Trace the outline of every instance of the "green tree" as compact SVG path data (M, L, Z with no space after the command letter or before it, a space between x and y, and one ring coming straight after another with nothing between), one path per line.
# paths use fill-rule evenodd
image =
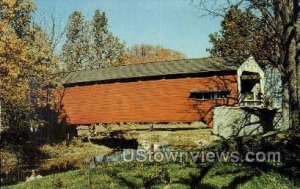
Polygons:
M106 13L96 10L92 22L85 21L84 17L81 12L75 11L69 18L69 22L67 26L67 35L66 33L67 40L63 46L62 60L65 64L67 71L70 71L86 69L95 69L110 66L114 66L122 63L125 51L125 43L120 41L120 39L112 34L109 30L108 25L108 19L105 14Z
M92 69L122 64L125 51L125 43L120 41L120 39L112 34L113 33L109 31L108 26L108 19L105 14L106 13L99 11L101 10L96 10L93 19L92 23L93 39L93 46L91 56L95 58L89 66Z
M62 59L64 63L64 66L67 71L71 71L84 69L88 60L89 48L89 42L88 38L89 30L87 22L86 22L84 17L81 12L77 11L75 11L70 15L68 24L67 25L67 30L66 35L67 39L64 45L63 46Z

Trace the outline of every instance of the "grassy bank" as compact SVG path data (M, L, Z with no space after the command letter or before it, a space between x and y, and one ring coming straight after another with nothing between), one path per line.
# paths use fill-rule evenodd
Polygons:
M39 168L42 170L65 169L69 167L78 168L83 168L87 165L84 165L84 161L92 159L96 155L106 155L113 151L112 149L102 146L90 143L85 143L78 140L74 140L68 143L64 142L59 144L49 145L42 145L39 149L47 158L42 159Z
M194 164L188 165L184 165L173 163L169 164L139 163L120 163L116 164L102 165L96 168L88 170L88 169L74 171L48 176L32 181L12 186L5 188L11 188L15 189L22 188L86 188L239 188L243 189L258 188L269 189L280 188L300 188L297 186L287 178L275 172L263 172L252 167L241 164L218 163L211 165L198 165Z
M37 170L37 172L43 175L48 175L54 173L77 169L81 169L86 168L85 160L91 159L96 155L106 155L116 149L120 149L119 145L114 143L115 141L110 139L115 137L127 140L136 140L138 144L145 144L150 146L154 144L165 145L169 145L173 147L184 148L192 148L204 146L210 143L210 129L203 129L202 125L195 125L175 123L173 124L146 124L108 125L104 126L102 125L96 126L96 132L104 134L105 143L99 143L95 144L78 140L66 141L58 143L38 145L27 143L23 145L8 147L10 146L1 147L1 178L5 180L5 183L13 183L20 180L23 180L31 174L31 170ZM21 177L12 178L11 175L18 175L21 171ZM119 139L118 143L123 143L125 142ZM109 133L113 133L113 135L108 135Z
M85 143L78 140L73 140L71 141L51 144L47 144L39 145L27 143L22 146L6 146L1 148L1 172L0 170L1 178L1 184L15 183L15 182L20 180L24 181L26 176L27 177L31 175L31 170L35 170L42 175L46 175L58 172L61 172L70 170L86 168L86 164L85 161L89 161L91 159L96 155L108 155L113 150L104 146L89 143Z

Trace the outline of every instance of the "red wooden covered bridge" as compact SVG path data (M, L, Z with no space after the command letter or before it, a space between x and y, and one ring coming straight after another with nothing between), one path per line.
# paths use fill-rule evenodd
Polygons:
M238 95L237 74L237 66L221 58L202 58L200 59L190 59L167 62L148 63L136 65L130 65L92 70L85 70L72 72L66 75L63 82L63 87L59 92L59 101L67 122L72 125L86 125L104 123L159 123L182 122L188 123L196 121L202 121L212 127L212 111L215 106L224 105L236 105Z

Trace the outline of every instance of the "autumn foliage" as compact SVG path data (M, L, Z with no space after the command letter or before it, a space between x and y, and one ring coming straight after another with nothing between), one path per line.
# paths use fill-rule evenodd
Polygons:
M53 54L49 40L45 32L39 27L32 24L32 15L35 9L34 3L29 0L2 0L0 3L0 75L1 77L0 84L1 122L1 128L15 127L16 128L32 126L31 123L43 122L39 117L37 110L46 106L45 91L46 87L52 84L53 80L48 76L55 71L57 62Z
M137 64L150 62L169 61L182 59L186 58L184 54L177 51L171 49L167 49L160 46L155 46L144 44L140 44L142 45L136 45L131 48L128 49L126 54L124 56L124 63L122 64Z

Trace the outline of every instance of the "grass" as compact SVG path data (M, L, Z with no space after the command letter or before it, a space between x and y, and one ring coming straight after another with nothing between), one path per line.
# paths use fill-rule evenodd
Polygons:
M1 167L0 171L1 181L2 184L15 183L16 181L23 180L31 174L31 170L35 170L42 175L46 175L59 172L85 168L87 167L87 162L94 157L99 154L106 155L113 151L112 149L102 146L90 143L85 143L78 140L72 140L72 141L53 144L36 145L32 144L27 144L23 146L6 146L1 148Z
M43 175L65 171L86 168L85 160L90 160L96 155L105 155L110 153L113 149L102 145L98 145L77 140L72 140L74 141L51 144L38 145L26 144L20 147L21 152L17 153L15 149L10 149L6 147L3 150L1 147L1 163L2 167L1 172L1 178L9 179L9 174L21 170L22 172L26 172L26 176L29 176L31 169L35 169L39 173ZM194 148L195 146L199 146L210 143L210 129L201 129L201 125L194 125L177 123L175 124L137 124L119 125L97 126L95 131L106 133L110 131L123 132L123 137L128 140L132 139L136 139L139 144L154 145L152 144L169 145L173 147L186 148ZM25 165L19 168L18 165ZM149 130L153 125L153 130ZM11 183L16 181L7 181Z
M279 167L262 168L260 164L232 163L227 163L195 164L191 162L185 164L175 163L141 163L133 162L127 163L123 162L119 163L100 164L95 169L86 169L81 160L90 158L97 154L102 154L110 152L108 148L88 143L84 143L77 141L72 142L52 145L44 145L38 149L47 156L41 166L47 169L54 169L75 164L81 170L72 171L46 176L40 179L7 187L5 188L166 188L206 188L211 189L236 188L245 189L256 188L260 189L289 188L300 188L299 183L299 179L297 176L291 177L295 173L299 172L298 168L293 169L287 173L282 171ZM124 135L128 137L137 137L139 142L144 141L162 144L170 144L175 147L185 145L193 146L196 140L209 140L210 129L183 129L180 127L159 129L159 127L155 127L151 132L148 128L133 129L126 131ZM282 153L285 157L292 152L298 152L297 148L291 144L298 144L293 139L291 143L287 142L272 143L272 146L279 149L280 144L285 144L280 149L286 149L291 148L289 151ZM232 150L227 140L225 148L223 142L218 145L214 144L207 150ZM249 142L260 145L259 141L266 141L259 138L249 138ZM244 151L254 149L261 150L256 146L250 146L245 145ZM290 156L294 159L300 156ZM119 128L114 128L117 132ZM267 145L269 150L273 150ZM289 139L291 137L283 137Z
M218 163L213 166L205 176L202 181L201 184L205 186L209 186L212 188L239 188L243 189L262 188L266 189L283 188L297 188L295 184L288 179L288 178L283 176L278 173L272 171L268 172L263 172L257 168L253 168L249 166L245 166L241 164Z
M38 188L173 188L177 188L181 189L188 188L238 188L242 189L259 188L265 189L272 188L300 188L297 186L287 178L275 172L260 172L255 168L240 164L220 163L216 163L211 166L191 164L189 165L183 165L174 163L168 164L163 163L159 164L151 163L132 163L105 164L90 170L86 169L51 175L32 181L12 186L6 187L14 189L25 188L33 189Z
M83 168L87 165L84 165L84 160L89 160L95 156L100 154L105 155L109 154L112 150L106 147L90 143L84 143L78 140L74 140L69 143L64 142L57 144L49 145L49 144L41 146L39 149L47 158L43 159L39 167L42 170L65 169L69 167L78 168Z
M268 173L264 173L260 176L256 176L243 185L243 188L247 189L258 188L272 189L277 188L283 189L296 188L300 188L298 185L297 187L292 183L287 179L288 178L282 176L278 173L274 172L270 172Z

